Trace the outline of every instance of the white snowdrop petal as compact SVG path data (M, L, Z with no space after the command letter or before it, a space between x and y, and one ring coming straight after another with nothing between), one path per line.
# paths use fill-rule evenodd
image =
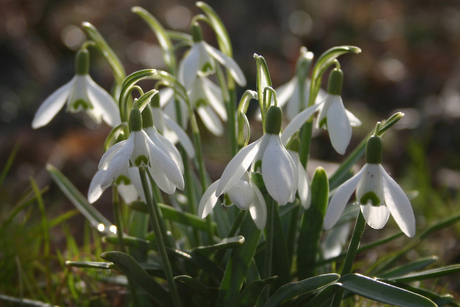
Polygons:
M101 184L104 176L105 170L98 170L92 179L88 192L88 199L89 203L93 203L100 198L100 197L105 189L102 189Z
M350 112L351 111L346 110L346 114L350 122L350 125L353 127L357 127L361 126L362 123L361 122L355 115Z
M326 230L330 229L336 224L343 212L345 208L348 201L355 190L363 175L367 167L367 163L357 174L348 180L336 189L336 191L329 203L323 224L323 228Z
M310 207L311 203L311 199L310 182L307 174L297 155L297 159L298 181L298 186L297 188L300 201L304 209L308 209Z
M202 106L197 108L197 112L199 115L203 123L210 132L217 136L222 136L224 132L224 129L222 124L219 118L214 111L210 106Z
M151 167L148 168L152 178L157 186L163 191L168 194L172 194L174 193L176 189L176 185L168 178L160 167L157 163L152 163Z
M109 166L108 165L112 159L125 145L127 141L126 139L115 144L106 151L101 158L100 163L99 161L98 168L101 169L105 169Z
M242 87L246 85L246 79L241 69L238 65L234 60L215 48L205 43L204 43L207 52L219 62L227 68L237 83Z
M277 201L279 205L285 205L290 200L292 193L292 188L297 185L296 178L296 169L292 169L293 162L291 157L282 144L278 135L270 135L270 141L264 153L262 160L262 176L268 192L273 199Z
M87 85L88 96L92 105L94 109L102 118L106 123L112 127L119 125L121 122L120 118L119 111L117 104L110 94L101 87L95 83L89 75L85 75L86 79Z
M264 197L263 196L260 191L254 183L250 182L250 183L253 188L255 195L255 196L252 203L249 207L249 211L254 222L257 228L263 231L266 225L267 215L267 209Z
M146 166L150 163L149 159L150 155L149 148L147 144L148 137L144 131L132 131L129 138L133 138L133 144L134 144L130 158L130 162L132 163L132 166L136 166L138 167L142 166ZM144 160L147 159L147 161Z
M149 139L147 139L147 143L149 147L150 151L151 162L151 166L154 167L154 165L159 167L169 180L173 182L179 189L183 190L184 186L184 180L179 168L174 161L157 146Z
M58 89L45 100L40 106L36 113L32 122L32 128L35 129L42 127L49 123L62 108L68 98L76 77L73 77L69 82L62 86Z
M170 156L179 168L182 174L183 174L184 168L183 162L179 152L175 146L168 140L163 136L157 132L156 132L154 127L150 127L153 131L152 135L155 137L153 137L149 135L154 143L168 155Z
M219 197L215 195L217 186L218 186L220 180L217 180L217 181L211 184L207 189L203 195L200 201L198 209L198 216L203 219L204 218L210 213L211 213Z
M220 88L220 87L215 84L207 78L202 78L202 83L203 89L208 99L208 102L210 105L223 121L227 121L227 112L225 107L221 89Z
M375 206L371 204L366 204L368 205L361 205L361 210L365 219L367 224L374 229L382 229L386 224L388 220L390 215L390 211L388 209L385 205Z
M227 192L230 188L234 186L242 177L253 161L259 149L261 143L259 138L259 140L245 147L238 152L228 164L224 170L222 175L218 186L216 190L216 195L220 195Z
M332 145L336 151L340 154L344 154L348 146L351 139L352 131L351 125L344 108L342 100L340 96L335 95L334 99L327 112L327 127Z
M179 141L184 148L190 158L194 158L195 152L194 147L192 142L184 130L176 123L166 115L163 117L168 128L172 130L177 136Z
M135 167L129 167L128 170L129 177L131 181L132 185L133 185L137 192L137 194L142 200L142 201L146 203L146 200L145 195L140 177L139 170L139 168ZM149 187L150 195L154 194L153 193L153 192L150 184ZM174 184L173 187L173 193L175 189L175 188Z
M184 85L185 89L190 89L192 85L196 78L199 69L200 59L200 51L198 45L194 44L191 48L188 53L183 59L180 65L178 74L180 82Z
M300 113L294 118L284 130L281 136L281 137L282 142L285 146L294 133L298 131L303 125L316 111L319 107L321 105L313 105Z
M278 106L283 107L289 100L292 97L296 87L297 87L297 78L295 75L290 81L276 89Z
M133 184L125 185L126 184L121 184L119 185L118 186L118 191L122 198L124 199L125 203L129 204L130 203L137 200L139 197L139 196L136 189Z
M101 183L101 189L105 189L112 184L114 180L115 180L121 175L129 176L128 173L129 157L129 153L121 152L112 159L109 166L105 171Z
M227 194L232 202L239 208L244 210L248 209L250 205L253 201L255 195L251 186L248 182L243 180L239 180L227 193Z
M402 189L386 172L380 164L383 186L385 203L396 222L402 231L409 237L414 237L416 232L415 223L415 218L413 210L410 202L408 198Z

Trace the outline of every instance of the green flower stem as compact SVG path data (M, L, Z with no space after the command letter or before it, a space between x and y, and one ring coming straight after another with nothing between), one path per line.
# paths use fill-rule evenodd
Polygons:
M266 240L264 262L264 278L269 278L272 274L273 250L274 223L275 206L277 205L273 198L267 195L267 202L266 200L267 207L267 222L265 230L265 238ZM265 300L268 300L270 293L270 287L267 287L264 291Z
M358 248L365 228L366 223L363 215L360 210L357 218L353 234L350 242L345 260L341 272L341 277L351 273L352 269L353 263L358 252ZM335 296L331 307L340 307L344 292L344 289L341 289Z
M231 228L226 236L227 238L234 237L245 219L248 210L240 210ZM214 257L216 263L221 263L222 260L225 254L226 250L219 250Z
M121 206L119 197L118 193L118 189L116 185L114 185L113 188L113 210L117 232L118 242L120 249L120 251L125 252L126 252L126 250L123 241L123 226L122 219Z
M174 304L175 307L180 307L181 305L180 297L175 284L172 270L165 246L164 240L166 237L166 233L162 233L160 228L158 219L159 217L159 210L158 205L150 195L149 185L145 167L140 167L139 172L148 207L150 218L151 223L153 227L158 247L159 252L164 265L165 273L171 292Z

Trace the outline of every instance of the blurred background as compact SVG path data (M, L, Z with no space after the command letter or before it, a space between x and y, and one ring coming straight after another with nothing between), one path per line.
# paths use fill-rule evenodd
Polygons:
M456 0L423 1L381 0L339 0L305 1L281 0L249 1L240 0L208 2L221 17L232 39L235 60L239 63L248 80L248 89L255 89L255 63L253 53L263 54L268 64L275 89L292 78L300 47L305 46L317 56L333 46L354 44L364 51L358 55L345 55L339 58L345 76L343 95L345 106L364 122L363 127L354 129L349 153L373 127L377 121L387 118L396 111L403 111L407 116L386 136L384 162L390 172L407 191L418 190L418 196L412 200L419 229L434 221L458 211L458 195L460 179L460 3ZM74 71L74 55L86 38L80 26L83 21L91 22L104 37L123 63L128 74L143 68L166 69L156 37L142 20L130 11L132 6L139 5L151 12L168 29L189 32L189 23L193 15L201 13L194 1L160 0L156 1L112 0L85 1L49 0L1 0L0 8L0 169L4 168L9 154L18 143L19 149L11 170L0 188L0 213L9 211L30 187L30 176L36 179L40 187L50 185L50 191L43 196L50 216L56 216L71 209L72 205L52 182L44 168L47 162L55 165L85 194L103 151L102 144L110 128L104 124L97 128L86 115L60 112L49 125L34 131L30 126L34 114L45 98L72 78ZM432 243L418 253L425 255L437 254L445 263L460 262L460 246L457 241L458 231L451 230L436 234ZM204 132L209 141L204 148L211 177L216 180L228 158L225 138L217 139ZM329 142L327 133L318 132L312 147L312 159L339 163L345 158L335 153ZM100 55L91 50L91 77L108 91L113 82L110 68ZM110 192L96 206L111 219ZM215 34L203 24L205 40L216 47ZM74 217L77 232L82 222ZM367 257L372 261L378 255L370 253ZM458 291L458 286L452 280L453 291ZM367 236L377 236L377 232L371 230ZM56 233L55 243L59 245L60 235Z

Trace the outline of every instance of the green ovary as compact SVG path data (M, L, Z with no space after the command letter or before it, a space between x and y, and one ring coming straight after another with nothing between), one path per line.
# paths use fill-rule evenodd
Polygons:
M375 192L371 191L370 191L366 193L360 198L360 204L364 205L369 203L369 202L374 206L379 206L381 203L380 199L376 194Z

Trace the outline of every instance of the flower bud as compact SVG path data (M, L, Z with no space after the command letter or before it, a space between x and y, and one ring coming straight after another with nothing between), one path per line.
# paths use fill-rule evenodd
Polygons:
M377 136L373 135L368 139L366 146L366 163L373 164L380 164L382 160L383 151L382 142L381 138Z
M335 95L341 95L342 90L343 78L343 73L341 69L337 69L332 70L329 76L328 85L327 90L328 94Z
M282 110L280 107L276 106L270 106L270 107L267 112L265 124L265 129L266 133L270 134L274 134L276 135L280 133L282 120Z
M79 75L87 75L89 72L89 53L87 49L81 49L77 52L76 57L76 74Z
M135 108L133 108L130 113L129 122L129 124L130 132L137 131L141 131L142 129L142 117L139 109Z

